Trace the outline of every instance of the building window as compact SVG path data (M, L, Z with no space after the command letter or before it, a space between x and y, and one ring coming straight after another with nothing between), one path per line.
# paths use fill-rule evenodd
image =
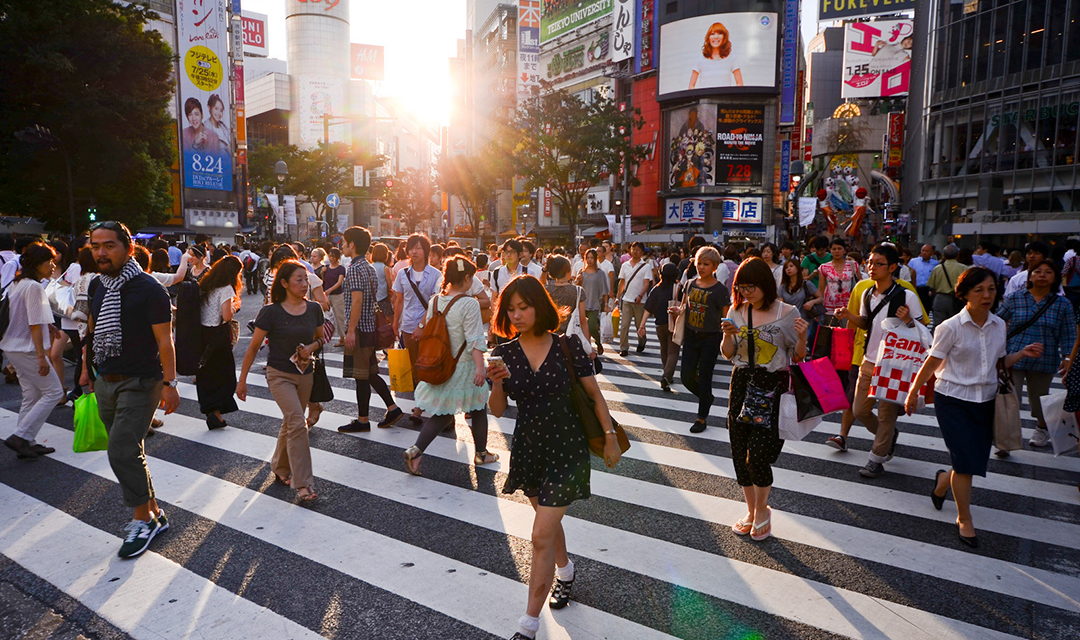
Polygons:
M1068 46L1066 49L1066 61L1069 62L1080 60L1080 0L1072 0L1067 21L1068 35Z
M1040 68L1044 65L1043 44L1045 40L1046 30L1045 16L1046 12L1046 0L1027 0L1030 7L1029 27L1028 31L1029 35L1026 70L1035 70Z
M1008 74L1017 73L1022 70L1023 56L1025 40L1025 26L1026 3L1022 2L1018 2L1013 5L1011 21L1010 36L1008 44L1009 57L1008 66Z

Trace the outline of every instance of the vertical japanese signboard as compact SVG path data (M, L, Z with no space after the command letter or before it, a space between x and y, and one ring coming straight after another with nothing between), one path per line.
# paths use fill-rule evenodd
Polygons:
M181 152L185 188L232 191L232 138L229 116L231 112L227 45L228 26L225 0L177 0L178 34L178 50L180 58L179 93L182 109Z
M902 153L904 133L904 113L889 113L888 141L888 152L887 167L892 168L900 167L902 162Z
M615 0L613 29L612 54L612 62L618 62L634 57L635 11L634 0Z
M782 38L783 44L781 70L780 116L779 121L779 126L790 126L796 124L795 102L796 96L797 62L797 48L799 37L798 19L799 15L799 0L785 0L784 6L783 31Z
M519 0L519 20L517 78L517 96L520 101L531 95L534 88L539 86L540 76L539 68L540 56L540 26L541 0Z

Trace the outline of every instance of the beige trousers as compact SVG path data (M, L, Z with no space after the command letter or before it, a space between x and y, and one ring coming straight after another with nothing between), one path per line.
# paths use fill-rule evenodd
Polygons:
M305 374L283 372L268 366L266 376L269 389L275 401L283 413L283 420L271 462L272 471L282 478L292 478L291 485L295 490L313 485L313 475L308 431L305 414L312 388L313 375L310 371Z

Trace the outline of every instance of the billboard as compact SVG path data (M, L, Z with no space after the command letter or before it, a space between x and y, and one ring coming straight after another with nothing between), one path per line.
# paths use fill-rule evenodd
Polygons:
M576 2L568 0L542 0L540 27L540 42L545 43L598 19L611 14L615 0L580 0Z
M350 43L350 68L351 78L356 79L380 81L384 79L384 46Z
M667 112L668 150L668 169L666 179L666 190L714 185L714 174L716 131L716 105L703 103L698 105L676 109Z
M798 74L797 65L797 53L799 38L798 22L800 5L799 0L785 0L784 11L781 74L781 94L779 126L790 126L795 124L796 80Z
M895 13L906 10L915 10L915 0L819 0L819 21L830 21L845 18L870 16Z
M248 11L242 11L242 20L243 54L249 56L268 57L268 46L267 15Z
M845 25L844 69L842 98L874 98L904 96L909 92L911 61L911 50L914 43L912 20L881 20L872 22L849 23Z
M225 0L178 0L178 50L181 71L178 75L179 95L182 108L181 150L185 188L232 191L232 139L229 119L231 115L227 45L228 26Z
M758 187L763 186L763 166L765 115L765 107L758 105L717 105L716 136L715 185L733 187L741 186Z
M300 141L302 145L309 145L313 147L324 140L324 115L342 115L346 113L344 97L345 93L344 81L334 76L300 75L298 79L297 87L299 108L295 115L299 120ZM345 142L345 126L329 126L329 142Z
M541 0L519 0L519 21L517 75L517 97L520 102L532 93L534 87L538 87L540 79L540 43L539 39L541 19L540 14L540 8Z
M904 113L889 113L887 167L892 168L897 168L901 166L902 162L904 135Z
M668 198L665 203L665 225L704 225L705 212L710 201L721 201L724 224L763 224L764 197L760 196L725 196L719 197L697 196L682 198Z
M615 0L613 28L613 53L612 62L618 62L634 57L635 10L635 4L633 0Z
M745 87L776 89L776 61L778 30L776 13L726 13L694 17L662 25L660 30L658 98L679 92L708 90L709 94L720 90Z
M545 80L555 83L559 83L591 74L598 75L611 59L610 31L605 30L594 34L590 38L577 40L561 48L550 47L542 55L540 61L540 72Z

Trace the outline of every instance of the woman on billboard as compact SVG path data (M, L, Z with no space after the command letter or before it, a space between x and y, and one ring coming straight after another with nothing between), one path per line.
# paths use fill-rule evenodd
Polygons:
M717 22L712 24L707 32L702 49L703 60L698 60L697 64L692 68L688 90L696 89L700 80L701 88L743 86L740 59L733 54L728 29L721 23Z
M214 131L203 124L203 108L198 99L191 97L185 101L184 108L185 116L191 125L183 130L183 148L193 150L218 153L220 149L220 139Z
M230 132L228 126L224 120L225 107L223 101L217 93L211 95L207 102L210 117L208 127L218 136L220 152L228 155L231 151L231 144Z

